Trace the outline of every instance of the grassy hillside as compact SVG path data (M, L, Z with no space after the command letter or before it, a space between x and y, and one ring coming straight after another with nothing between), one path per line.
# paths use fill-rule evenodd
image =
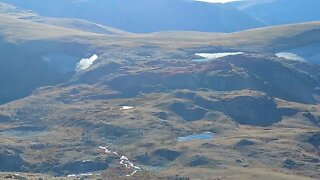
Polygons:
M67 19L45 18L29 11L22 11L3 5L0 17L0 169L0 178L50 178L54 176L88 179L152 179L156 178L171 179L291 179L319 179L320 146L320 66L276 57L273 52L319 44L319 35L320 23L316 22L256 29L234 33L162 32L146 34L134 34L77 19ZM203 59L194 53L204 52L211 53L235 52L240 50L244 53L212 59ZM212 136L208 138L183 141L186 137L209 132ZM86 69L76 68L84 62Z
M7 158L0 166L2 170L9 167L11 161L18 162L12 171L42 172L64 177L70 174L93 172L93 178L124 178L133 171L121 165L119 160L122 155L127 156L133 163L142 168L132 178L158 177L167 178L185 177L207 179L224 177L231 180L236 176L240 179L268 178L283 179L310 179L319 177L318 172L319 153L318 144L320 106L319 93L313 88L319 84L305 62L296 67L272 57L248 53L239 56L229 57L203 63L191 62L188 52L150 47L115 47L99 54L99 60L88 69L77 74L68 82L56 86L39 88L28 97L0 106L0 119L2 123L0 127L1 147L0 155ZM209 131L215 133L215 137L211 139L188 141L178 141L176 138ZM98 146L107 146L113 153L107 153ZM298 68L305 65L304 73ZM315 73L320 67L312 66ZM125 110L124 106L133 107Z
M278 26L254 29L235 33L204 33L188 31L169 31L147 34L140 34L140 35L129 33L116 29L78 19L66 19L44 18L32 12L28 11L19 10L9 5L2 3L0 7L2 17L0 24L2 27L0 34L3 38L9 41L20 40L49 39L59 39L63 41L76 41L85 44L90 44L95 46L116 45L138 45L141 43L172 48L203 46L223 46L233 48L240 48L253 50L274 51L313 44L318 41L318 30L320 26L320 22L314 22L290 25Z
M51 85L64 82L74 74L72 66L75 66L80 59L91 54L103 52L113 47L138 47L142 45L174 50L179 49L184 49L190 53L224 51L251 51L267 53L272 53L306 46L310 47L319 42L320 23L316 22L256 29L234 33L212 33L190 32L162 32L146 34L134 34L77 19L66 19L44 18L32 12L18 10L11 6L2 4L1 8L0 23L0 39L2 64L1 68L3 73L11 76L11 81L7 81L5 75L2 81L5 85L1 92L6 98L2 100L3 102L30 94L32 90L40 86ZM63 61L59 61L58 65L54 69L43 61L44 58L54 56L59 57L64 56ZM22 83L41 75L43 79L28 85ZM23 69L26 63L41 70L33 72L31 69ZM61 73L62 69L65 69L64 60L69 70L67 74ZM312 56L313 51L307 56ZM23 91L21 86L26 86Z
M60 19L50 18L44 18L43 23L56 26L63 27L65 28L78 30L86 32L90 32L99 34L114 35L124 35L122 36L133 34L128 32L127 32L117 29L109 27L104 26L99 24L97 24L87 21L79 19L66 19L58 18Z

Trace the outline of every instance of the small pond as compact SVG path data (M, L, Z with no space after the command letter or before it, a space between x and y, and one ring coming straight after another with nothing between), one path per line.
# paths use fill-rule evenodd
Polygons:
M215 133L209 132L205 132L203 133L190 135L186 136L179 137L178 136L177 141L182 142L186 141L201 140L209 140L214 138Z
M10 137L23 137L28 138L26 137L38 136L40 134L44 133L46 129L42 127L26 126L20 126L22 127L18 127L5 130L0 132L0 135Z

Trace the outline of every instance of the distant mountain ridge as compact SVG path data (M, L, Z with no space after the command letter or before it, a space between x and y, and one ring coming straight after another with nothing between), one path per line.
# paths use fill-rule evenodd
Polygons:
M131 32L142 33L146 33L159 31L174 30L204 31L209 32L232 32L259 27L263 26L262 23L243 12L235 8L218 4L213 4L188 0L107 0L74 1L72 0L48 0L44 1L28 0L24 1L16 0L4 0L3 2L10 3L18 7L25 9L33 10L43 16L70 18L78 18Z
M258 19L268 26L277 25L297 23L307 22L312 21L316 21L320 20L320 13L319 9L320 5L320 0L243 0L245 1L240 1L228 3L228 4L241 10L255 18Z

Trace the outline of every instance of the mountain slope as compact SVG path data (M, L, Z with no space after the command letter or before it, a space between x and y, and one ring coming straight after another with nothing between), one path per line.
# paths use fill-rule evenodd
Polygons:
M79 18L91 21L97 23L125 30L125 31L142 33L169 30L188 30L197 31L220 32L232 32L262 26L260 22L240 11L234 8L227 7L222 5L199 2L195 2L188 0L108 0L87 0L83 1L61 0L36 1L34 0L23 1L15 0L4 0L16 6L26 9L30 9L42 15L51 17L74 18Z
M52 85L64 82L70 79L74 74L76 64L83 58L107 49L112 46L120 46L137 47L143 44L150 46L173 49L186 48L192 53L205 52L217 52L216 47L221 51L251 51L275 54L274 53L286 51L295 53L311 62L319 63L317 47L319 43L320 25L318 22L263 28L233 33L224 33L220 34L212 33L184 32L164 32L138 35L107 27L85 21L74 19L65 19L45 18L29 11L18 10L11 6L3 4L0 9L2 13L0 20L1 54L1 82L5 85L1 88L1 102L5 102L26 96L39 86ZM44 79L28 84L24 83L38 76ZM39 71L33 71L31 68L25 69L25 65L37 67ZM48 64L47 59L56 59L53 64ZM11 81L6 81L9 76Z
M50 18L40 16L32 11L30 11L19 9L14 6L4 3L0 3L0 10L1 16L7 16L12 22L13 18L23 20L29 21L37 23L46 24L64 28L66 28L65 30L68 31L67 29L71 29L80 31L89 32L100 34L113 35L130 35L130 33L117 29L100 25L101 24L96 24L91 22L79 19Z
M110 177L114 180L118 177L124 178L134 171L120 164L122 154L143 170L132 176L138 179L153 179L144 177L150 174L157 177L174 178L178 170L180 176L205 179L220 176L231 178L237 174L242 179L253 177L263 178L267 174L275 171L271 176L276 179L289 179L294 176L298 179L318 178L319 149L317 147L319 130L318 126L320 113L319 100L320 92L314 88L320 83L313 75L313 70L319 72L320 66L308 67L307 62L295 67L280 59L266 54L247 53L205 62L193 62L186 51L144 46L145 47L119 47L99 52L99 61L89 68L74 75L72 79L60 85L39 88L28 97L0 106L0 138L1 156L5 157L0 170L5 171L12 161L18 162L16 166L8 171L40 172L64 177L73 174L92 173L100 178ZM198 140L178 141L178 138L204 132L214 132L214 138ZM304 71L299 70L304 65ZM100 148L105 147L108 151Z
M294 52L308 60L318 63L320 61L316 58L318 53L317 49L318 37L320 26L318 22L284 26L264 28L228 34L203 33L191 32L166 32L138 35L124 32L120 30L109 28L84 21L72 19L52 19L44 18L28 12L15 10L0 15L0 25L1 29L0 33L1 57L1 82L3 85L1 88L1 103L6 102L23 97L31 93L35 89L42 86L59 84L68 81L75 73L75 68L77 63L83 58L118 46L138 47L142 44L162 48L176 49L183 48L197 48L190 51L191 53L206 52L216 52L216 47L220 47L220 51L228 51L230 50L264 52L273 53L285 51ZM36 81L28 82L36 77L43 77ZM302 48L310 49L308 51L298 50ZM39 69L35 71L31 68L26 68L26 66Z
M90 32L99 34L114 35L127 35L133 34L121 30L109 27L83 20L79 19L68 19L58 18L60 19L52 18L43 18L43 23L46 24L62 27L70 29L78 30L86 32Z
M243 1L228 3L234 6L265 23L267 25L279 25L284 24L299 23L311 21L315 21L320 20L320 13L318 8L320 5L320 1L316 0L258 0L247 0Z
M113 28L107 27L82 20L74 19L59 19L42 17L31 11L20 10L7 4L0 3L0 59L0 81L2 85L0 88L0 104L27 96L35 89L41 86L54 85L65 82L71 78L75 72L76 65L81 59L90 55L86 49L93 45L92 41L99 39L104 42L111 41L119 36L130 36L133 34Z
M145 34L133 34L76 19L47 19L29 11L14 10L6 5L0 17L0 169L0 178L30 179L49 178L56 175L61 179L123 179L132 177L134 179L219 179L223 178L228 179L319 179L320 145L320 66L304 62L289 60L273 55L277 51L319 44L319 22L256 29L234 33L164 32ZM239 52L232 55L211 59L199 57L199 52L208 53L218 53Z

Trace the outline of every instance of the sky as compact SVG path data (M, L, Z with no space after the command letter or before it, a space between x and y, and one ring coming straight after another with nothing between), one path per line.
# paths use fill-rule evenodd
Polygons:
M196 0L199 1L207 2L214 3L224 3L236 1L240 1L238 0Z

